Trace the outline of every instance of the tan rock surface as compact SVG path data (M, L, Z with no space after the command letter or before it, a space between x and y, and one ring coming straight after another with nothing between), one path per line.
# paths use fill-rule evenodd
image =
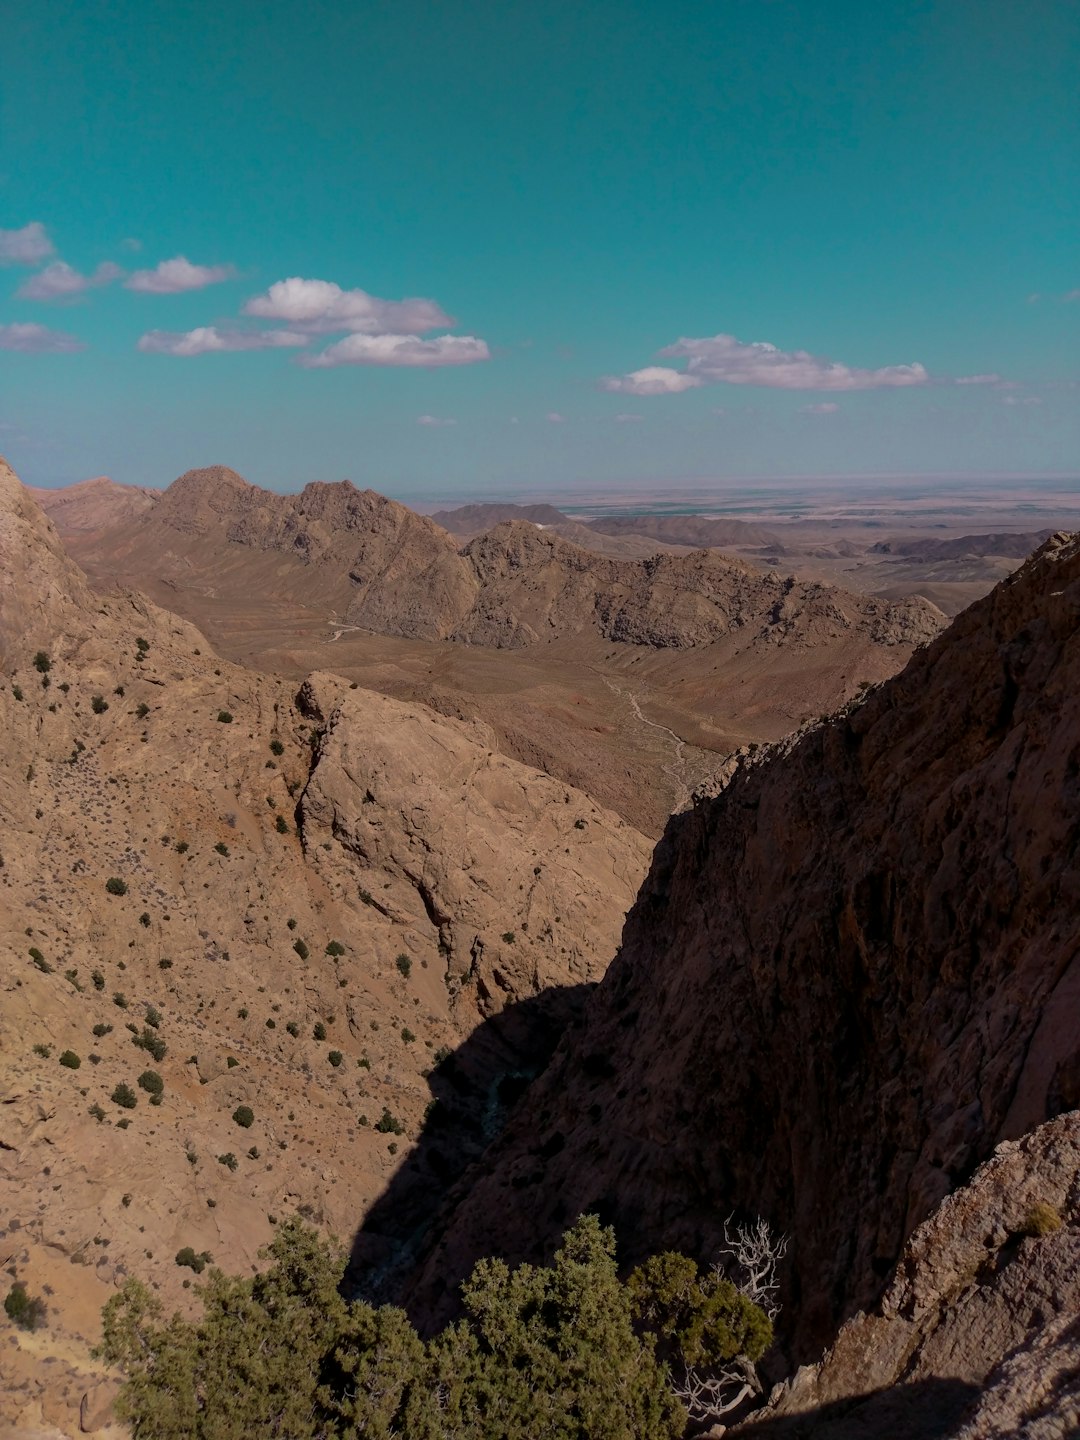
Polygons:
M0 1251L7 1273L47 1302L46 1327L18 1333L0 1313L0 1424L78 1433L81 1400L98 1378L88 1356L102 1303L128 1273L157 1286L167 1304L187 1303L177 1252L188 1245L233 1272L249 1268L277 1218L299 1209L348 1240L400 1166L408 1166L432 1094L427 1073L482 1026L475 1099L455 1111L450 1150L482 1122L483 1086L517 1063L543 1063L516 1017L550 983L569 1015L582 985L602 975L647 862L649 842L582 794L492 753L489 732L316 675L299 710L295 685L224 662L193 627L135 595L94 600L46 521L5 466L0 472L0 535L5 581L0 604L0 727ZM160 1107L136 1082L150 1069L165 1082ZM384 1106L405 1129L400 1137L375 1130ZM121 1082L136 1092L133 1110L110 1099ZM245 1104L255 1116L248 1129L231 1118ZM44 676L31 662L39 649L51 660ZM159 1061L144 1047L165 1044Z
M907 1241L894 1276L874 1312L847 1322L819 1364L802 1368L791 1381L776 1388L767 1405L734 1433L776 1440L818 1435L823 1440L871 1440L885 1433L938 1440L1021 1435L1067 1440L1080 1418L1080 1116L1076 1111L1040 1126L1018 1142L1005 1142L965 1185L949 1196ZM1044 1225L1060 1226L1035 1235L1040 1216ZM889 1425L888 1416L902 1416L902 1424Z
M786 1286L789 1338L797 1356L808 1359L855 1309L872 1306L911 1232L999 1143L1080 1102L1080 1030L1075 1023L1080 940L1080 710L1080 540L1058 538L857 707L768 752L744 759L720 794L672 822L624 932L622 951L589 1006L585 1028L567 1039L451 1213L412 1294L433 1313L445 1313L442 1291L483 1252L533 1258L580 1212L593 1209L617 1224L627 1261L668 1244L703 1257L714 1251L731 1210L761 1214L792 1238Z

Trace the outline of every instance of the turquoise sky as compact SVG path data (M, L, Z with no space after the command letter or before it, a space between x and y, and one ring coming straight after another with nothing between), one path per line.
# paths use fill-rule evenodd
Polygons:
M3 76L0 80L0 447L29 483L60 484L98 474L160 486L190 466L221 461L277 489L345 476L405 499L665 486L749 476L1074 472L1080 465L1080 8L1071 0L892 3L888 0L665 0L661 3L423 3L64 0L38 5L3 5Z

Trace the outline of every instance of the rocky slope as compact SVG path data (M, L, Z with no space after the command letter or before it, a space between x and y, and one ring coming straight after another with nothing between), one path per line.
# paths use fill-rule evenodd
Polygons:
M469 1154L490 1118L489 1091L504 1071L538 1067L613 954L621 921L646 869L649 845L641 835L573 789L498 755L492 731L315 675L303 689L222 661L195 628L134 595L94 599L47 520L0 462L0 652L2 656L0 789L0 1247L7 1274L46 1299L46 1329L17 1334L0 1314L0 1432L30 1424L76 1434L81 1396L96 1393L87 1349L103 1299L127 1272L149 1279L169 1305L183 1301L189 1272L173 1259L187 1245L233 1271L249 1267L277 1217L301 1208L347 1239L400 1167L409 1169L431 1095L429 1074L468 1041L468 1081L449 1118L447 1150ZM232 1118L246 1104L251 1124Z
M877 1308L846 1323L820 1363L806 1367L774 1391L767 1406L736 1432L753 1439L877 1440L878 1436L967 1440L1008 1435L1061 1440L1080 1431L1080 1114L1070 1113L1038 1127L1019 1141L1006 1142L912 1234Z
M442 1239L415 1281L413 1299L432 1314L447 1309L446 1288L481 1253L535 1256L580 1211L597 1210L618 1225L627 1259L666 1245L707 1256L732 1210L762 1215L792 1238L785 1284L788 1347L807 1359L855 1309L874 1305L912 1230L1003 1141L1080 1104L1080 866L1080 715L1080 540L1057 537L862 704L786 743L740 760L723 791L672 822L624 932L622 950L590 1004L584 1029L569 1037L475 1177L444 1218Z
M582 635L652 648L693 648L738 635L742 645L825 644L840 638L861 637L879 645L914 645L935 634L942 617L930 606L914 600L897 604L782 577L709 553L622 560L584 551L525 521L506 522L477 537L458 553L456 540L432 521L370 491L358 491L348 482L309 485L298 495L279 495L259 489L223 466L186 473L171 485L152 512L74 552L93 555L95 571L138 580L146 570L186 585L226 586L240 569L243 584L310 604L331 606L344 623L388 635L515 649ZM244 552L259 562L244 568Z

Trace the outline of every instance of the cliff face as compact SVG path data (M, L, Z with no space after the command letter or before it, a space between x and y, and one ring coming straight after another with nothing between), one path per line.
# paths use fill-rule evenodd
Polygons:
M846 1324L819 1364L807 1366L773 1392L766 1407L737 1432L752 1440L875 1440L885 1435L913 1440L973 1440L1022 1435L1031 1440L1062 1440L1077 1434L1080 1417L1080 1115L1072 1113L1043 1124L1018 1142L1007 1142L911 1236L877 1309Z
M443 1290L479 1253L538 1254L580 1211L595 1210L618 1226L626 1259L669 1245L708 1256L732 1210L762 1215L792 1238L784 1299L794 1354L810 1356L855 1308L872 1305L913 1229L1004 1140L1080 1103L1080 710L1080 540L1057 537L854 710L738 765L722 793L672 821L624 933L622 950L591 1003L584 1031L568 1038L449 1218L441 1243L416 1280L413 1297L435 1314L448 1308Z

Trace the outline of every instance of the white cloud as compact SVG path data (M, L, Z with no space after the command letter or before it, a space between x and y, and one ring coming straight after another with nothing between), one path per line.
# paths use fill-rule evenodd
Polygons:
M1001 375L994 373L984 373L958 377L952 382L959 386L984 385L999 385L1003 383Z
M103 262L89 275L84 275L62 261L56 261L25 281L16 292L17 298L48 301L72 298L90 289L109 284L121 277L123 272L118 266L110 262Z
M721 334L708 338L682 338L659 353L666 358L685 358L688 362L683 378L701 383L719 383L799 390L848 391L887 387L903 387L929 384L929 375L920 363L894 365L873 369L852 367L803 351L786 352L767 342L742 343L732 335Z
M1036 396L1020 396L1009 394L1002 397L1001 404L1012 407L1019 406L1037 406L1043 403L1041 398Z
M236 274L232 265L205 266L192 264L183 255L161 262L154 268L134 272L126 282L126 288L140 293L161 294L170 294L196 290L231 279Z
M1080 301L1080 288L1068 291L1062 296L1062 300L1066 303Z
M427 414L423 414L418 417L416 423L421 426L425 427L438 428L451 426L455 426L458 422L453 418L448 418L438 417Z
M0 326L0 349L24 353L71 353L85 349L85 343L76 337L64 332L55 331L36 323L16 323Z
M0 230L0 265L35 265L54 254L54 247L43 224L39 222L32 222L20 229L14 230Z
M617 423L623 424L640 422L643 418L642 414L632 413L617 413L614 418Z
M196 328L188 332L150 331L139 339L137 348L143 352L185 357L218 352L230 352L302 346L308 344L308 337L293 332L277 330L257 331L220 331L214 326Z
M548 412L546 418L550 424L560 424L565 423L565 418L560 412Z
M700 386L704 381L693 375L667 367L649 366L622 376L606 376L600 382L601 388L612 393L621 393L642 396L650 396L676 393Z
M808 404L800 407L800 413L815 415L829 415L837 413L841 408L839 404L835 402L823 402L815 404Z
M418 335L433 329L453 326L455 322L432 299L408 298L398 301L383 300L360 289L344 290L332 282L292 277L272 284L267 292L248 301L243 313L255 317L278 320L313 333L351 332L364 335Z
M490 352L485 341L472 336L458 336L442 335L426 341L412 335L354 333L337 342L321 353L299 357L299 363L307 368L330 368L345 365L363 365L432 368L470 364L490 359Z
M143 246L140 239L133 237L126 237L121 242L121 248L130 253L136 253L141 252Z

